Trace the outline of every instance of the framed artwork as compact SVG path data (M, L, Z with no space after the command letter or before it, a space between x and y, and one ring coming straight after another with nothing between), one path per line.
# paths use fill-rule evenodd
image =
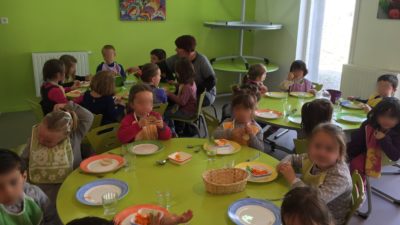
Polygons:
M377 17L379 19L390 19L399 20L400 18L400 0L379 0L379 3Z
M120 19L126 21L162 21L166 20L166 0L119 0Z

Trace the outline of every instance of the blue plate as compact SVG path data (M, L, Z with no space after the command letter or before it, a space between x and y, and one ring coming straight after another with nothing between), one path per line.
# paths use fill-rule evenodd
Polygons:
M76 199L83 204L93 206L97 206L102 205L101 200L102 191L103 192L105 191L101 189L101 186L106 186L110 187L107 189L117 190L115 191L120 191L120 193L118 199L125 197L129 190L128 184L120 180L112 179L101 179L90 183L86 184L78 189L77 193L76 194ZM106 191L104 192L108 192L110 191ZM92 199L92 201L89 200Z
M280 209L270 202L263 200L251 198L247 198L245 199L241 199L235 202L229 207L228 211L228 215L232 222L233 222L237 225L265 224L267 219L275 222L271 223L274 225L280 225L281 223L280 213Z

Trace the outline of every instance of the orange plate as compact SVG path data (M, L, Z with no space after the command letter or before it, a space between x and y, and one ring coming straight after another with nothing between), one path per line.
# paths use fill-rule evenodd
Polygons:
M164 216L169 214L168 210L159 206L150 204L144 204L140 205L132 206L128 208L117 214L114 218L114 223L117 225L121 224L127 217L133 214L138 212L139 210L143 208L152 209L156 210L161 211L164 213Z
M80 168L83 172L88 173L97 173L92 171L91 172L88 168L88 165L92 162L96 160L105 159L105 158L114 159L118 161L119 166L114 169L115 170L123 166L124 164L124 160L122 156L111 154L100 154L102 155L97 155L90 157L86 159L80 163ZM109 172L111 172L110 170Z

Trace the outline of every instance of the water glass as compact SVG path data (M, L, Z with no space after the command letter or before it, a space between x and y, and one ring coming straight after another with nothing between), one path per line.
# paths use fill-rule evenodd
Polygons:
M158 191L156 192L157 204L160 206L166 208L164 209L169 209L171 206L171 193L168 191Z
M234 168L235 166L235 161L234 159L228 160L230 159L225 159L224 162L223 168Z
M125 163L125 171L127 172L136 170L135 169L136 155L134 154L129 153L129 145L122 145L121 148L121 152L123 156Z
M104 211L104 215L106 216L110 216L115 215L117 210L118 194L114 192L109 192L102 195L102 203Z
M286 117L290 116L292 109L292 105L287 102L285 103L284 104L284 117Z
M211 134L208 138L208 149L206 149L206 152L208 156L208 160L210 161L214 161L217 154L217 149L215 146L214 148L215 144L214 138Z

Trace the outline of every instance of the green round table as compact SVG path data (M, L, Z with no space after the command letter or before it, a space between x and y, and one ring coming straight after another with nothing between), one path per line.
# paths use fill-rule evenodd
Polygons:
M282 177L278 176L277 180L267 183L248 183L246 188L243 192L226 195L213 195L206 193L202 178L202 173L208 169L217 168L221 168L230 160L235 160L236 165L249 159L254 159L260 152L248 147L243 147L240 151L233 155L225 156L217 156L215 161L209 162L207 156L203 150L197 153L193 152L196 148L188 148L188 145L200 146L208 140L206 139L192 138L179 138L161 142L165 145L163 150L156 154L148 156L137 156L135 162L135 171L127 172L122 169L116 173L105 174L104 178L113 178L122 180L128 183L130 189L128 195L118 202L117 211L119 212L130 206L149 203L156 204L156 191L170 191L172 198L170 211L173 213L181 213L188 209L194 210L194 217L190 223L193 225L216 224L233 224L229 219L227 215L227 209L233 202L242 198L250 197L264 199L282 198L288 190L288 186ZM57 209L60 217L64 223L68 222L73 219L88 216L94 216L103 217L103 210L102 206L96 207L83 205L75 199L75 194L79 188L83 185L100 178L91 175L83 174L77 169L69 175L62 185L57 198ZM167 158L167 156L176 151L183 151L192 154L192 160L183 165L176 165L168 163L162 166L156 165L154 161ZM260 157L254 161L262 162L274 167L278 164L279 161L266 154L261 153ZM115 149L111 151L115 153L120 153L120 149ZM273 202L279 206L281 202Z
M286 98L280 99L262 96L258 104L258 109L269 109L278 111L284 113L284 105L288 104L292 105L292 109L297 109L297 112L294 114L301 115L301 108L302 104L301 102L303 99L303 103L312 101L316 98L305 98L301 99L297 97L289 96ZM301 129L300 125L290 122L287 118L283 117L276 119L267 119L256 117L256 121L260 122L277 127L295 130L299 130ZM345 131L351 131L359 129L361 124L357 123L349 123L336 119L336 115L334 115L334 123L339 126ZM339 113L354 113L366 116L366 113L362 110L349 109L342 107Z
M233 60L225 60L215 61L212 65L213 69L215 70L222 71L240 73L247 73L248 71L245 66L245 65L240 59L232 61ZM267 66L264 62L263 64L267 67L267 72L269 73L277 71L280 68L275 64L269 63ZM261 63L261 61L253 60L248 60L249 64L249 65L257 63Z

